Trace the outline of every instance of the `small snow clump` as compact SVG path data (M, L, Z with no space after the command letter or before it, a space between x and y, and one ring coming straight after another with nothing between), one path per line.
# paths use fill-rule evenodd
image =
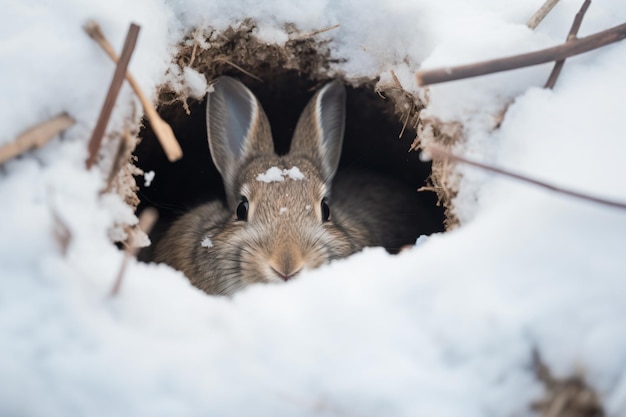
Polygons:
M149 188L155 176L155 171L151 171L144 173L144 186Z
M264 173L258 174L255 180L267 183L278 182L283 182L286 176L294 180L301 180L305 179L304 174L300 171L298 167L293 167L289 169L281 169L277 167L271 167Z
M305 177L303 173L299 170L299 168L295 166L288 170L283 170L283 176L289 176L291 179L296 180L301 180L305 179Z
M207 81L204 75L198 72L190 67L185 67L183 71L184 79L185 83L187 87L189 96L196 99L202 99L206 93L208 88Z
M283 182L284 178L281 169L277 167L271 167L264 173L259 174L255 180L267 183L278 182Z
M201 243L201 246L206 248L210 248L213 247L213 244L211 240L208 236L205 236Z

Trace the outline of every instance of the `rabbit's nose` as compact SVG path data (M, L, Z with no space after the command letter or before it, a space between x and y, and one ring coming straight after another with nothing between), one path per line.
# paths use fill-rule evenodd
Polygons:
M286 281L292 278L300 272L304 266L304 262L300 260L296 260L294 257L286 255L288 256L282 256L275 259L270 259L269 264L270 268L277 276Z
M278 269L272 266L270 266L270 267L274 273L282 279L286 281L292 278L299 273L302 268L300 268L292 272L285 273Z

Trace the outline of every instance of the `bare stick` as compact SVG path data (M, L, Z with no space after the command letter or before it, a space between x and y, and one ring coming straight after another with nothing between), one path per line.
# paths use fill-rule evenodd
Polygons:
M579 11L576 15L567 38L567 42L571 41L577 38L578 32L585 14L588 8L591 3L591 0L585 0ZM564 65L565 59L561 59L556 62L544 87L545 88L553 89Z
M335 24L335 25L321 29L312 32L299 35L298 35L289 40L291 41L302 40L307 39L322 33L338 28L342 25L339 24Z
M125 76L141 103L147 118L151 123L153 130L163 149L169 161L174 162L182 157L182 150L171 128L159 115L153 105L147 98L130 72L126 71ZM119 58L113 48L104 35L100 27L97 23L92 21L87 23L84 27L85 32L98 43L98 44L115 63L119 62Z
M521 68L567 58L576 55L622 40L626 37L626 23L605 30L583 38L578 38L557 46L533 52L497 59L471 64L454 67L448 67L430 70L418 71L416 75L417 83L421 86L479 76L497 72Z
M13 141L0 147L0 164L5 162L33 148L38 148L44 145L51 139L63 131L75 124L75 120L68 115L64 113L39 124L23 132Z
M136 256L140 248L136 246L134 235L130 232L129 235L128 244L124 253L124 257L114 285L111 291L111 296L116 296L119 292L128 263L131 257ZM158 218L158 213L156 209L152 208L146 208L141 214L139 218L139 222L137 226L138 229L146 234L149 234Z
M96 160L105 131L122 84L126 74L128 65L134 49L138 35L140 27L134 23L131 23L125 41L121 56L118 62L106 97L98 120L91 137L88 148L89 152L89 156L86 162L87 169L92 167Z
M534 30L543 20L550 12L558 2L560 0L547 0L534 15L530 18L526 24L530 29Z
M626 210L626 203L601 198L563 188L534 179L518 174L499 168L471 160L455 155L439 146L429 145L425 149L434 159L447 160L463 163L484 170L508 177L559 193L574 197L599 204Z

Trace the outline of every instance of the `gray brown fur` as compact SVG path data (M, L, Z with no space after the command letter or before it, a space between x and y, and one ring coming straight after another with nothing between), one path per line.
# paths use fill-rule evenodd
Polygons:
M315 268L334 259L345 257L367 246L383 246L397 249L411 239L402 218L426 215L415 204L415 198L403 198L404 193L391 182L372 174L349 174L340 176L332 183L339 160L343 137L345 89L338 81L328 84L313 97L303 112L297 125L289 154L284 156L275 155L268 121L258 101L244 85L228 77L220 77L207 101L207 126L212 157L224 180L228 203L213 202L203 205L186 214L173 224L156 247L154 261L166 263L183 272L193 284L208 293L230 295L252 283L281 282L294 276L301 270ZM296 166L306 179L298 180L285 177L284 181L267 183L256 180L258 175L266 172L271 166L289 170ZM236 209L243 195L249 200L248 221L237 220ZM330 221L323 222L321 203L323 197L329 198ZM208 236L213 246L208 248L200 244ZM417 212L410 210L403 214L402 208L413 207ZM237 114L226 114L227 108ZM247 132L244 138L237 132Z

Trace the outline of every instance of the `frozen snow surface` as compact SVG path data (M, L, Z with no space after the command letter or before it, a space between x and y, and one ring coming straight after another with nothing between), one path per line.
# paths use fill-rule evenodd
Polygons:
M582 373L598 394L609 416L626 416L626 213L532 188L465 167L456 209L462 227L421 241L419 245L395 257L375 248L306 274L283 285L252 286L231 299L205 296L169 267L130 263L117 298L108 296L124 256L109 242L112 229L122 239L124 224L137 222L131 210L115 195L99 196L107 175L98 170L84 171L87 139L96 122L114 66L80 28L88 19L97 19L116 49L120 48L130 20L143 27L129 68L152 98L159 83L176 78L192 94L207 88L197 74L171 64L176 44L197 27L220 30L252 16L258 23L257 35L267 42L285 43L284 23L293 22L305 33L340 23L340 28L320 34L340 61L332 69L350 80L379 76L384 83L393 68L404 88L421 95L412 76L418 68L457 64L555 45L564 39L581 1L562 0L534 32L523 25L544 0L336 1L246 1L202 0L44 2L8 0L0 12L0 126L0 145L27 128L65 110L78 123L45 147L2 165L0 178L0 416L207 416L518 416L531 415L530 404L544 393L530 366L535 349L558 377ZM626 201L626 176L623 104L626 91L626 46L623 42L568 60L554 91L540 89L550 70L548 65L431 87L425 116L463 123L465 140L456 150L568 188ZM626 21L626 4L621 0L593 2L579 31L581 37ZM128 87L123 87L109 127L120 132L131 119L138 122L140 107ZM496 117L507 104L511 104L500 129L494 129Z

